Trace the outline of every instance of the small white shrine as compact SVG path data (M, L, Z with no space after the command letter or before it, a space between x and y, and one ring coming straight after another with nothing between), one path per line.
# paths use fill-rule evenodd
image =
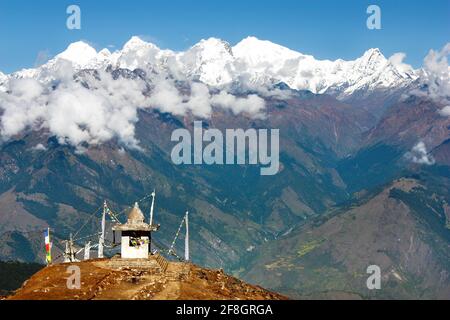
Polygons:
M134 207L130 210L126 224L118 224L112 227L115 243L116 237L116 232L120 232L121 244L121 258L128 259L147 259L151 251L151 232L157 231L159 226L151 224L145 223L145 218L137 203L135 203Z

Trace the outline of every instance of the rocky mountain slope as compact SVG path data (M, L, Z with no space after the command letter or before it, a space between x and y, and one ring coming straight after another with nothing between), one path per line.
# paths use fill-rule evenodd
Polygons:
M298 298L318 298L339 296L339 292L346 292L349 297L395 299L448 299L450 295L450 230L444 227L450 220L448 208L448 193L436 185L424 185L422 181L414 179L400 179L359 203L329 213L299 228L259 249L250 263L250 267L241 275L247 280ZM382 285L380 290L369 290L366 285L366 281L369 276L365 271L370 264L381 267ZM449 188L448 180L443 188ZM273 276L267 277L267 272Z
M78 229L94 210L106 199L117 213L155 188L158 193L156 219L163 226L157 237L168 247L182 216L187 208L193 213L192 218L194 249L198 263L218 267L239 264L240 257L251 248L286 231L309 216L322 212L330 205L338 203L348 198L345 187L336 170L335 163L339 156L355 149L364 129L365 114L356 112L349 106L338 102L331 97L297 94L287 101L275 99L267 100L270 117L262 120L236 116L218 109L205 125L223 130L227 128L282 127L280 142L282 146L280 173L270 178L260 176L258 166L174 166L170 158L171 147L170 134L177 128L192 128L194 117L177 117L153 111L141 112L135 132L144 151L130 150L123 152L122 147L115 142L89 148L85 153L79 154L71 147L61 144L46 131L42 131L40 137L30 132L3 145L1 155L2 162L1 190L4 194L0 201L3 209L0 216L2 232L12 230L25 231L42 229L48 222L56 231L56 236L65 239L72 230ZM1 256L7 259L19 251L40 261L40 247L27 246L19 234L13 239L8 235L1 252ZM84 235L92 234L98 227L99 219L91 221ZM25 234L25 238L35 241L41 238L41 234ZM35 145L44 145L44 150L36 150ZM143 204L148 213L149 202Z

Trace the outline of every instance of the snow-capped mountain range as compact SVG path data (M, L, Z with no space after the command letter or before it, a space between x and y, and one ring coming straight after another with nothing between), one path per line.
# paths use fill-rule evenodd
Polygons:
M378 90L382 91L407 87L419 77L420 72L393 62L383 56L379 49L369 49L359 58L353 61L335 60L317 60L313 56L300 53L279 45L252 37L245 38L234 46L220 39L212 38L201 41L184 52L176 52L169 50L162 50L155 45L144 41L138 37L132 37L121 50L111 52L107 49L97 51L87 43L81 41L70 44L66 50L39 67L32 69L25 69L6 76L0 73L0 86L10 78L34 78L44 82L52 79L58 62L64 60L70 61L76 70L89 69L105 69L109 66L131 70L142 69L149 74L169 74L176 79L200 81L212 87L223 88L237 83L251 88L283 82L293 89L308 90L314 93L328 93L342 100L357 92L366 95Z

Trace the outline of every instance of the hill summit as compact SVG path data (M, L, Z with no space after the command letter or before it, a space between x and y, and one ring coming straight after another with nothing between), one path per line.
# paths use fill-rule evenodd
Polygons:
M191 263L171 262L161 256L157 255L144 259L122 259L118 258L90 260L79 262L56 264L47 267L38 272L25 282L22 287L6 299L13 300L194 300L229 300L233 299L260 300L278 300L287 298L281 295L266 290L258 286L248 284L219 270L204 269ZM80 288L70 289L68 285L72 273L67 271L74 266L80 267Z

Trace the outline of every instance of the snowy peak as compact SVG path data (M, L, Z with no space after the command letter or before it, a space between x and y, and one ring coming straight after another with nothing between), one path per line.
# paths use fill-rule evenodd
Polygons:
M261 40L253 36L249 36L241 41L233 47L234 51L244 54L249 54L256 50L258 54L259 53L265 55L272 54L276 54L280 55L284 57L297 57L301 55L301 54L288 48L282 46L271 42L267 40Z
M191 47L186 53L193 53L197 55L199 59L204 60L218 60L223 59L228 60L233 57L233 52L231 47L229 43L220 39L216 38L211 38L207 39L203 39L198 43Z
M98 52L98 57L102 57L107 58L111 56L111 52L106 48L102 49L102 50Z
M102 69L110 65L114 68L122 68L132 70L139 68L147 71L148 75L166 74L179 80L191 80L200 81L212 87L219 87L240 85L254 88L268 86L281 82L287 83L292 89L309 90L315 93L327 93L344 100L357 92L360 97L378 90L389 90L407 86L418 78L418 73L402 61L404 57L400 52L387 60L378 48L369 49L360 57L353 61L335 60L318 60L310 55L306 55L277 44L251 36L242 40L233 47L227 42L217 38L203 39L185 51L176 53L170 50L163 50L137 36L133 36L121 49L114 52L104 49L98 52L88 44L82 41L70 44L66 50L44 65L36 69L23 70L14 74L13 77L31 77L46 81L52 79L51 71L59 58L71 61L76 70L85 69Z
M361 58L362 60L369 61L385 61L387 60L383 54L381 52L379 48L371 48L366 51Z
M231 46L225 41L215 38L211 38L207 39L203 39L185 52L181 53L177 56L177 60L186 77L201 81L212 86L220 86L232 82L234 75L234 58Z
M298 58L302 56L302 54L282 46L278 45L266 40L260 40L255 37L251 36L244 39L234 46L232 49L236 58L239 58L244 60L251 65L257 65L267 63L271 63L279 61L284 61L288 59L294 59Z
M54 58L59 59L64 59L69 61L76 65L80 66L84 66L97 57L97 51L92 47L88 44L82 41L78 41L69 45L67 49L63 52L59 54Z
M252 36L244 39L237 44L232 49L236 60L236 64L240 72L239 79L246 79L252 87L272 83L284 82L294 89L299 89L295 84L295 77L300 63L306 56L300 53L266 40L261 40Z
M384 68L388 61L378 48L373 48L368 50L364 53L362 57L358 58L355 62L355 64L361 72L370 73L380 71Z
M113 64L118 66L118 67L127 69L134 70L138 68L145 68L154 65L158 63L158 59L163 51L155 45L151 43L147 42L143 40L138 36L134 36L124 45L122 50L114 54L116 58Z
M1 92L5 91L4 84L7 81L8 77L0 71L0 92Z
M130 39L123 47L123 51L133 51L140 50L144 48L148 48L159 49L157 46L151 43L147 42L143 40L139 37L138 36L134 36L130 38Z
M63 59L71 62L75 70L90 69L100 69L105 67L111 64L116 64L116 57L106 47L98 52L92 47L88 44L82 41L77 42L73 43L63 52L57 55L54 59L50 60L48 64L43 66L44 67L40 69L45 69L52 68L52 66L56 64L59 59Z

